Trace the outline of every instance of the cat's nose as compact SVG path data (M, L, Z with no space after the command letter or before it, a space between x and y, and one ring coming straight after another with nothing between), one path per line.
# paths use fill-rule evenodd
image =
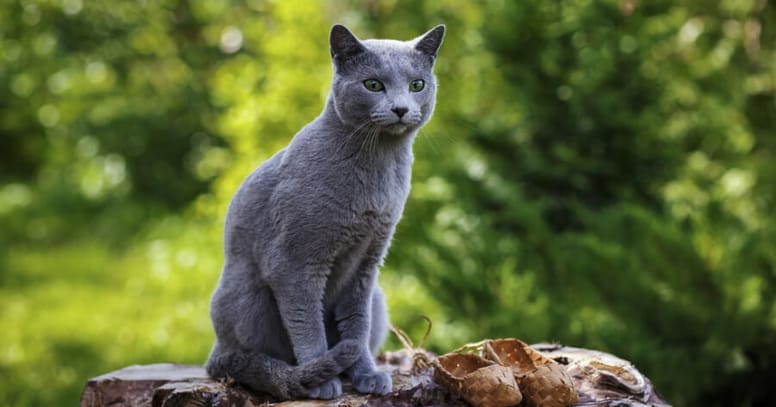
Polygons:
M408 108L404 107L396 107L391 109L399 118L402 118L404 114L408 112Z

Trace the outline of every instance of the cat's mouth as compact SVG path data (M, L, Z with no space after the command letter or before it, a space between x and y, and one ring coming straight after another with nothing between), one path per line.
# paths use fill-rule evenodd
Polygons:
M384 133L395 135L404 135L412 131L418 127L420 121L413 116L411 117L408 115L403 118L389 117L393 115L387 115L379 113L372 113L372 123L378 126Z
M419 123L415 123L414 121L407 120L403 120L399 119L394 121L385 121L375 123L386 133L394 135L404 135L416 129Z

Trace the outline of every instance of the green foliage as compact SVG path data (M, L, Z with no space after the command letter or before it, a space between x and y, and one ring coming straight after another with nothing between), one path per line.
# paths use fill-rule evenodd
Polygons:
M142 2L9 0L0 11L0 310L0 405L74 404L85 379L129 364L167 361L201 363L212 340L207 314L208 296L218 276L221 258L220 228L226 204L242 178L319 112L331 78L326 36L332 22L345 22L362 36L408 39L443 21L449 28L437 65L440 86L437 113L416 142L413 190L382 276L394 324L419 339L425 327L418 314L430 315L435 324L427 346L439 353L484 337L517 336L532 342L549 340L612 352L637 364L675 405L773 405L768 386L776 372L776 218L772 213L776 191L776 9L766 1L569 1L565 2L351 1L180 1Z

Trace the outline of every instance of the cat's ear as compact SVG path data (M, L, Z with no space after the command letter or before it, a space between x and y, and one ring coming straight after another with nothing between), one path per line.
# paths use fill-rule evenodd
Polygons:
M330 50L332 58L339 59L346 59L365 51L365 48L355 35L352 34L344 25L337 24L332 27L330 34Z
M414 48L419 51L429 56L433 59L435 59L438 51L443 41L445 33L445 24L440 24L430 30L413 41L415 42Z

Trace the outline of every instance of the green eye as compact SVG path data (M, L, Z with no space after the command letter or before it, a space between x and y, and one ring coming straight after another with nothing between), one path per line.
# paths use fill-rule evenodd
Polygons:
M384 89L384 85L378 80L374 79L368 79L363 82L364 86L369 90L373 92L378 92L383 90Z
M425 86L425 82L421 79L415 79L417 80L413 80L410 84L410 91L414 92L418 92L422 90Z

